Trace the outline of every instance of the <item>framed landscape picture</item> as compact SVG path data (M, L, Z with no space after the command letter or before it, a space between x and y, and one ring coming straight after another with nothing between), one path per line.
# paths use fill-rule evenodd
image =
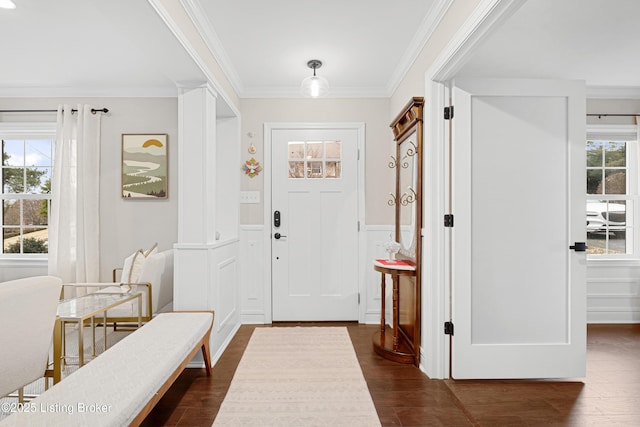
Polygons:
M167 198L168 186L168 165L167 152L168 134L122 134L122 197L126 199L162 199Z

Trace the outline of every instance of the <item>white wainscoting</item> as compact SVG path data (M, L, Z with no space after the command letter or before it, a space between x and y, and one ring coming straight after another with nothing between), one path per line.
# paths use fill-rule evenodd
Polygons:
M366 232L366 250L365 265L361 266L365 278L364 282L366 291L365 323L375 324L380 322L381 302L381 274L373 270L373 260L388 257L388 253L384 250L384 245L390 238L394 231L394 225L382 226L377 225L375 226L365 226L363 232ZM385 318L388 324L392 319L392 305L391 301L392 291L392 285L391 278L387 275L386 282L385 308L386 308Z
M267 286L270 286L265 265L266 260L264 228L264 225L240 225L240 263L239 275L240 297L241 302L240 315L242 324L262 324L266 323L267 317L266 304L270 303L270 298L266 298Z
M587 319L589 323L640 323L640 263L634 264L619 262L589 262L587 270ZM268 313L265 305L270 303L270 284L265 269L264 225L242 225L240 233L240 249L238 274L240 287L240 320L244 323L264 324ZM360 257L360 262L361 322L375 324L379 322L381 302L380 274L374 271L372 265L373 259L387 257L383 246L393 231L393 225L370 225L361 228L364 256ZM387 285L386 319L391 320L391 287ZM387 278L388 285L391 279Z
M587 272L587 323L640 323L640 264L620 261L599 261L588 263Z
M238 303L237 282L238 284L237 269L238 259L235 255L229 258L221 257L216 260L217 264L213 272L216 276L214 289L217 293L217 298L219 309L217 314L219 318L217 329L218 334L228 328L232 328L238 317Z
M174 310L215 310L214 327L211 334L212 363L216 362L241 325L239 310L240 303L239 282L238 273L240 269L239 248L239 238L234 238L222 241L211 244L175 244L174 291ZM199 353L188 366L196 367L203 366L202 357Z

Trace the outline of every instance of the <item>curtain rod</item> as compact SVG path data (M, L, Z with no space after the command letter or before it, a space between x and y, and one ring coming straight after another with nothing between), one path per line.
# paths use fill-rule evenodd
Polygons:
M640 117L640 113L636 114L598 114L594 113L592 114L586 114L586 116L598 117L598 118L610 116L619 117Z
M59 111L57 110L0 110L0 113L53 113ZM110 112L107 108L97 109L93 109L92 107L91 112L93 114L95 114L99 112L106 113ZM77 111L77 109L71 109L72 113L78 112Z

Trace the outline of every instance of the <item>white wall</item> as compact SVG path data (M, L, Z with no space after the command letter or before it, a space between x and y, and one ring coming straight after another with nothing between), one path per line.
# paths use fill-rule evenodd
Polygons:
M22 99L0 98L0 109L56 109L59 103L85 103L99 108L106 107L110 112L103 115L101 122L101 181L100 190L101 280L110 281L112 268L122 267L123 259L137 249L150 247L157 242L161 250L171 248L177 239L177 158L178 148L177 125L177 98L28 98ZM121 198L121 137L122 133L168 133L168 168L169 184L168 199L158 200L125 200ZM47 273L46 267L26 268L14 263L1 269L0 281ZM7 113L0 116L2 122L20 121L55 121L56 114L23 114Z

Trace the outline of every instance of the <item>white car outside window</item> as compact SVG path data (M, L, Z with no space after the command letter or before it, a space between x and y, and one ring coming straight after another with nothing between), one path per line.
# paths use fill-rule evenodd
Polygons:
M626 223L626 205L623 203L618 203L602 201L587 201L587 233L605 232L609 231L623 234Z

